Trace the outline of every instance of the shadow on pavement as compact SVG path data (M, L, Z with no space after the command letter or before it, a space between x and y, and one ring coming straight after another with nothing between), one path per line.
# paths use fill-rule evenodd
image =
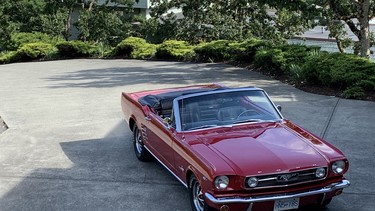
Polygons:
M138 161L135 157L129 135L122 131L127 131L123 121L112 132L102 139L71 141L60 143L61 149L73 165L69 168L38 168L24 178L12 189L0 198L0 210L147 210L151 207L155 207L155 199L159 206L153 210L170 210L183 209L187 202L180 203L181 199L185 199L187 195L185 188L160 165L156 162L144 163Z
M164 65L161 63L153 62L154 66L149 68L142 66L119 67L100 69L89 69L70 72L44 79L55 83L49 87L52 88L69 88L73 87L88 88L98 88L122 86L137 85L145 83L154 84L180 84L180 86L197 83L205 83L227 81L245 82L249 79L246 77L238 78L238 75L245 75L250 70L233 67L228 65L224 69L222 64L203 64L181 63L177 63L177 68L173 68L174 62L169 65Z

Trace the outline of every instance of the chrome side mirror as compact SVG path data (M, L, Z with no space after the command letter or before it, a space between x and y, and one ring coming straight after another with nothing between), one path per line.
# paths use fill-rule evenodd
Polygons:
M282 108L281 105L277 105L276 107L281 113Z
M163 123L166 124L167 128L170 128L171 126L171 122L172 122L170 117L166 117L163 119Z

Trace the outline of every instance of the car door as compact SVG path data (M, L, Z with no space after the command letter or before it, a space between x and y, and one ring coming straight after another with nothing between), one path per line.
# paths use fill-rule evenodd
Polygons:
M161 117L150 111L145 118L146 119L144 131L143 132L147 135L146 145L157 158L158 159L171 170L175 171L174 166L174 156L173 145L175 136L163 121Z

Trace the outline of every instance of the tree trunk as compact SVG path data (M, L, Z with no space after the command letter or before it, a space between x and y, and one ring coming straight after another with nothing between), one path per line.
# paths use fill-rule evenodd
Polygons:
M369 22L369 9L370 5L369 0L363 0L359 9L361 10L359 14L360 34L361 35L360 38L359 43L360 41L360 56L363 57L369 58L370 56L370 41Z
M345 48L344 48L341 40L337 37L335 37L336 43L338 48L340 52L341 53L345 53Z
M72 15L73 11L73 7L72 7L70 8L69 9L68 16L65 23L65 27L64 36L65 40L68 40L70 36L71 20Z

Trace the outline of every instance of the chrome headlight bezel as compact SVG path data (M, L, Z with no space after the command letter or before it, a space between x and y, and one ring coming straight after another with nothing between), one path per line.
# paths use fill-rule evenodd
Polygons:
M253 188L255 188L258 184L258 178L254 177L250 177L247 179L247 183L248 187Z
M333 162L331 166L332 170L335 174L343 174L344 170L345 172L346 166L346 162L343 160L339 160L334 162Z
M219 190L223 190L227 188L229 184L229 177L224 175L223 176L219 176L215 178L214 182L215 188Z

